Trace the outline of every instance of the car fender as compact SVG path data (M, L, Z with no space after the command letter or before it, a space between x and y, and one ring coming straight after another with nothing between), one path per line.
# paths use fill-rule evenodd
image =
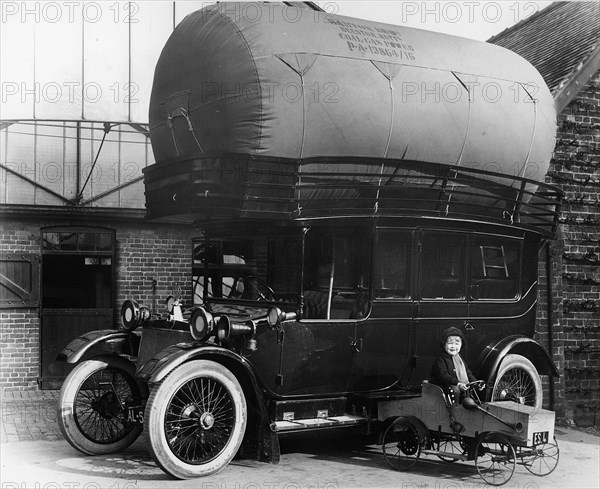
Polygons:
M215 345L200 344L193 342L184 342L171 345L165 348L151 358L138 368L136 375L142 379L150 383L157 383L163 380L165 376L177 367L182 364L193 359L205 359L209 357L227 358L235 361L242 365L254 376L250 366L245 358L225 348Z
M91 350L96 347L101 347L104 354L108 353L133 356L137 356L140 342L140 337L132 332L120 330L108 329L88 332L74 339L65 346L57 356L57 360L73 364L78 362Z
M510 336L502 340L494 345L490 345L482 352L480 366L477 370L479 378L487 380L488 385L492 384L502 361L509 354L519 354L529 359L533 364L540 374L550 375L554 377L559 377L559 373L551 357L545 348L536 341L528 337L522 336Z
M280 456L280 451L278 438L273 426L270 422L264 395L252 366L243 356L217 345L193 343L178 343L165 348L141 366L136 374L137 378L151 384L161 382L173 370L184 363L192 360L201 359L211 360L220 363L234 373L242 385L247 397L252 394L256 402L256 410L252 410L261 421L256 423L255 432L248 444L244 443L243 448L254 453L248 457L273 463L278 463Z

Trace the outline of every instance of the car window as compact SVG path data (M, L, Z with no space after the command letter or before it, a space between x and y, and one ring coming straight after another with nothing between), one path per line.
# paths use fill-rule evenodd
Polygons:
M402 230L380 230L377 237L375 253L374 274L375 298L408 298L410 295L410 281L412 234L410 231Z
M306 233L303 291L304 319L361 319L367 315L370 303L369 295L371 262L370 234L359 228L329 229L314 226Z
M471 250L471 280L472 290L471 294L474 299L506 299L515 298L518 294L520 262L520 245L519 241L486 236L475 236Z
M465 236L459 233L437 232L431 232L425 231L422 236L420 259L420 294L422 298L431 299L459 299L465 297L464 254Z

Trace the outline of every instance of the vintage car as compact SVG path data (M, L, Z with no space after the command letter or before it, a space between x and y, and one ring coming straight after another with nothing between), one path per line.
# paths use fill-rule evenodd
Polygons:
M554 145L555 116L552 97L535 68L515 54L493 45L429 32L332 15L316 10L269 2L248 4L219 3L189 15L175 28L157 64L150 106L150 132L156 163L144 170L148 219L177 222L197 230L190 276L194 300L176 290L162 309L130 299L122 305L122 328L85 334L65 347L60 358L76 365L60 391L59 424L68 441L82 452L92 454L116 452L128 446L143 432L152 455L162 469L180 479L215 473L238 456L278 462L280 434L327 428L356 427L372 433L377 427L380 401L416 397L439 349L440 332L452 325L465 332L464 356L477 377L487 382L486 399L542 407L541 375L558 375L546 348L533 339L538 298L538 252L555 231L561 194L543 181Z

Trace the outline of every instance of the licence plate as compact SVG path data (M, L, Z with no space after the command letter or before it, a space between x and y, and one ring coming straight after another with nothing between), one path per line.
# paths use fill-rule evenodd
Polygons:
M131 423L136 423L143 424L144 418L144 408L135 407L133 408L128 408L125 413L125 421Z
M533 445L548 443L549 439L549 434L548 430L543 432L534 432L533 435Z

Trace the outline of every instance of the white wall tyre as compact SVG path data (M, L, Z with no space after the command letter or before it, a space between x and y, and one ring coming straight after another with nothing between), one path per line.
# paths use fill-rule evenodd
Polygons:
M57 417L60 429L66 439L74 448L88 455L94 455L114 453L123 450L136 440L142 431L142 424L127 421L127 410L122 406L143 406L147 391L144 385L139 384L134 377L135 366L126 359L115 357L85 361L75 366L62 385L59 396Z
M178 366L152 390L146 408L145 421L151 454L158 466L167 473L179 479L186 479L214 474L228 465L238 451L243 439L247 422L247 407L243 390L234 375L224 366L209 360L194 360Z
M526 358L517 354L509 354L502 361L495 381L491 400L496 401L509 400L537 408L538 409L542 408L543 394L541 380L537 371L533 364Z

